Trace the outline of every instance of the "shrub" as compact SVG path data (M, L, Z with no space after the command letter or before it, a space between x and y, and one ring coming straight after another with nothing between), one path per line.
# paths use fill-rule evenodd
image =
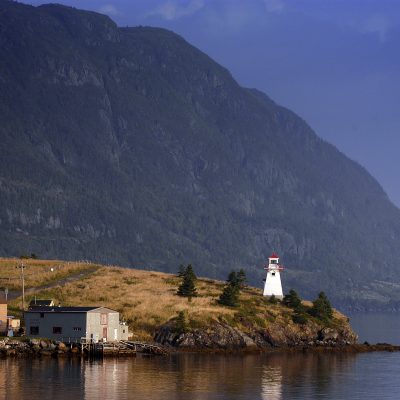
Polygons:
M293 322L297 324L303 325L307 323L308 317L307 319L307 314L302 313L298 313L296 311L292 317Z
M179 312L175 322L175 332L179 334L182 334L187 332L188 330L188 325L185 314L183 311L181 311Z
M126 284L129 285L137 284L137 279L132 278L128 277L124 277L124 279L123 279Z
M272 304L277 304L279 300L278 300L274 294L270 296L268 300L269 303Z

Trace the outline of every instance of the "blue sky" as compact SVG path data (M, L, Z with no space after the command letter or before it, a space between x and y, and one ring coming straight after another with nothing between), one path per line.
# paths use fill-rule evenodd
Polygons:
M306 120L319 135L335 145L348 156L362 164L379 181L395 204L400 205L400 187L398 175L400 171L400 1L396 0L81 0L63 0L59 3L106 13L121 26L149 25L166 27L178 33L229 69L240 84L262 90L279 103L293 110ZM24 2L36 5L45 2L32 0Z

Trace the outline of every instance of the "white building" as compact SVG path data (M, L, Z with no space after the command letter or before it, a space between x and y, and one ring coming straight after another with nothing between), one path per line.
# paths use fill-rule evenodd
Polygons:
M129 335L128 326L119 321L119 312L103 307L66 307L44 306L34 306L24 313L26 328L26 335L30 337L39 337L62 341L79 341L81 338L90 339L96 342L100 340L109 341L127 340Z
M279 256L274 253L269 257L269 263L264 268L267 272L267 276L266 276L263 294L265 296L270 296L274 295L276 298L281 299L283 298L282 283L281 285L280 271L283 270L283 267L279 265Z

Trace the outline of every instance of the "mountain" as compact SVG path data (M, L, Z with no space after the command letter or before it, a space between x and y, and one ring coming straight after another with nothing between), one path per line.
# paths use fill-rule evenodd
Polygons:
M241 87L223 67L170 31L150 27L120 28L107 16L54 4L36 7L0 0L0 255L7 256L34 253L47 258L84 259L133 267L175 272L180 263L192 263L198 275L224 279L230 270L244 267L252 284L262 287L263 265L272 251L277 251L286 267L282 277L285 291L294 286L304 297L314 297L319 290L326 291L335 305L343 308L398 307L400 300L399 258L400 212L390 201L380 185L359 165L319 138L303 120L259 91Z

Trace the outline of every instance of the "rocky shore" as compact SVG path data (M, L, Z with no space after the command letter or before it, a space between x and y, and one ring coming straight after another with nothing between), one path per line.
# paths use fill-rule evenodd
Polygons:
M155 341L163 345L183 350L256 350L263 349L303 347L342 347L357 344L357 336L348 325L344 325L338 328L321 327L317 325L310 325L300 326L292 325L284 326L271 324L268 328L261 330L251 330L244 332L225 323L219 322L215 322L206 328L200 329L195 329L188 332L176 332L173 320L159 328L155 335Z
M365 343L361 344L357 342L358 337L352 330L349 324L344 324L338 327L322 327L316 324L309 324L300 326L292 325L285 326L272 324L265 330L251 330L244 332L227 324L220 322L215 322L206 328L196 329L186 332L177 332L172 320L158 329L154 338L156 342L179 351L209 352L230 351L250 352L255 351L290 350L316 350L321 351L326 350L331 351L333 350L347 352L392 351L400 351L400 347L384 343L374 344Z
M324 332L320 334L325 335L325 339L321 336L317 340L306 342L302 341L297 343L291 342L284 343L271 341L271 337L261 337L253 338L230 327L221 326L207 332L197 331L178 335L168 331L165 327L157 333L159 340L163 339L165 346L174 352L210 352L214 353L225 352L240 352L244 353L251 352L282 351L312 351L325 352L338 351L346 353L358 353L380 351L394 352L400 350L400 346L383 343L374 344L349 342L344 336L335 338L331 336L336 334L332 332ZM8 338L0 340L0 358L11 357L15 358L65 357L81 357L82 353L78 345L52 341L35 339L17 340ZM114 352L102 354L106 356L134 355L131 353L122 353Z
M20 339L5 338L5 339L0 340L0 357L45 357L84 356L84 357L89 355L87 350L82 351L80 345L81 344L57 342L45 339L30 339L26 338ZM111 344L106 347L102 347L101 350L94 353L90 353L91 356L129 356L136 355L137 351L126 347L127 346L114 346ZM151 354L157 354L155 351Z
M0 340L0 357L23 357L30 356L34 357L47 356L62 356L81 355L80 348L76 345L71 345L60 342L56 342L47 340L31 339L22 340L10 338L7 338Z

